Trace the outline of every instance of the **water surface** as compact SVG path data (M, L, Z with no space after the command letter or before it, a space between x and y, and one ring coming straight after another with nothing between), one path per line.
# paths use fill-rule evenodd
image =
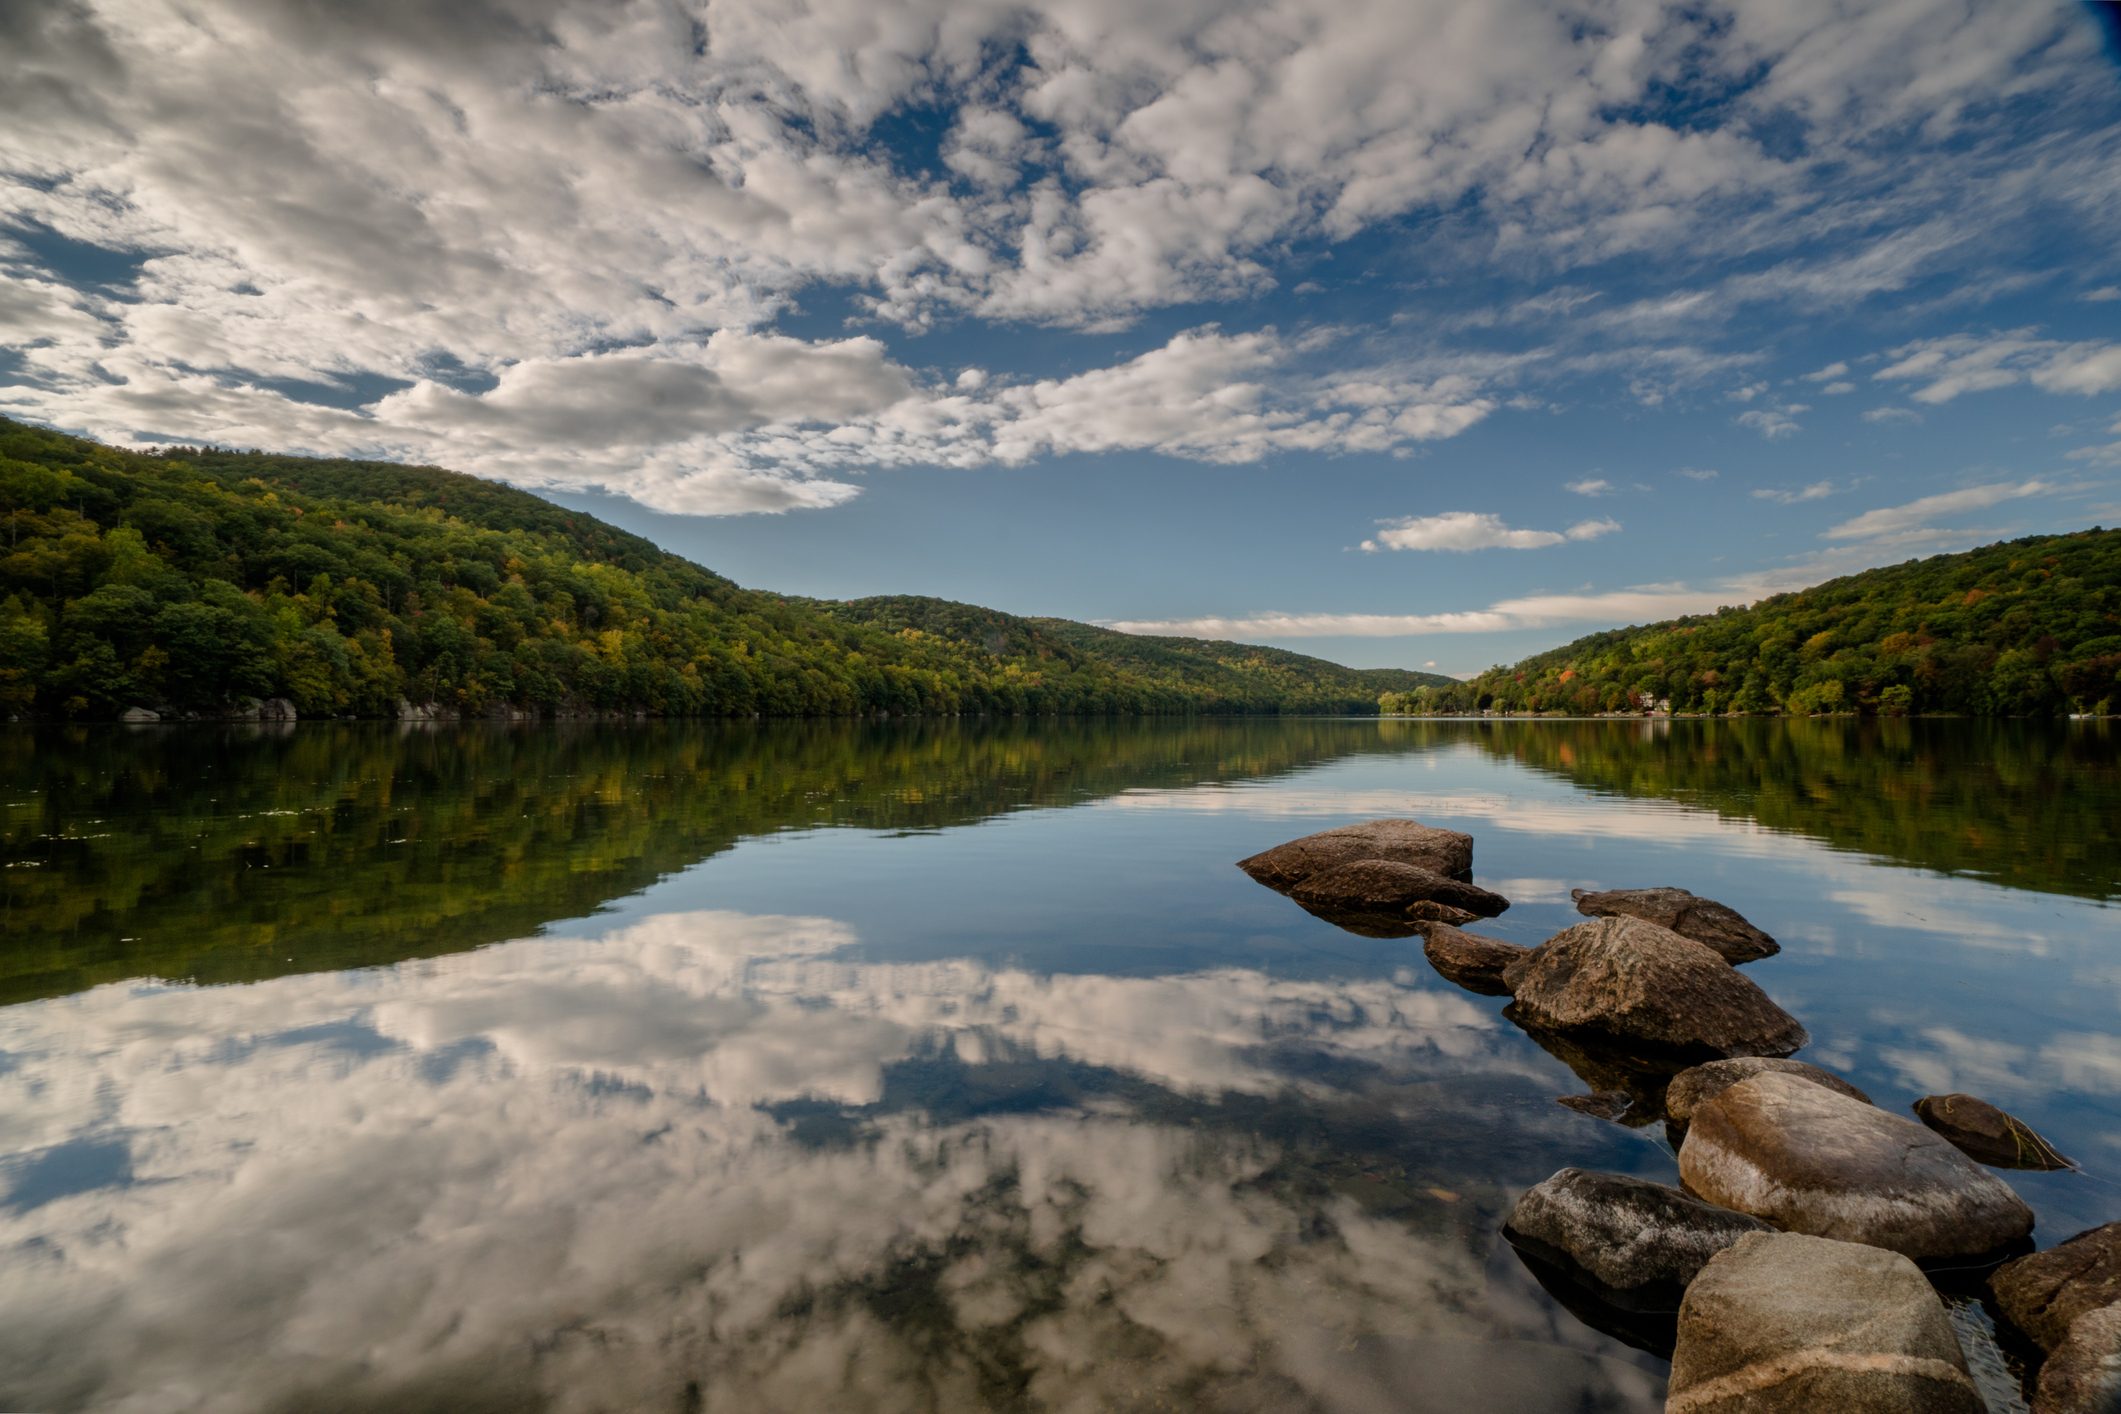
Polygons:
M1555 1103L1589 1082L1422 961L1418 941L1346 933L1246 879L1230 861L1300 832L1405 813L1476 835L1475 878L1516 902L1483 932L1531 944L1574 921L1569 888L1679 883L1745 911L1786 949L1748 973L1812 1030L1810 1050L1889 1106L1959 1088L2008 1106L2085 1164L2084 1174L2013 1175L2048 1243L2121 1215L2120 765L2102 724L1300 721L105 731L0 736L0 1407L183 1409L1072 1408L1658 1410L1666 1362L1569 1314L1497 1236L1515 1194L1567 1163L1673 1179L1662 1126L1613 1124Z

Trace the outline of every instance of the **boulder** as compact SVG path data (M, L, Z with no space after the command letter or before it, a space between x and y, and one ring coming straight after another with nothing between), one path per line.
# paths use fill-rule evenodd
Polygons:
M1510 907L1507 899L1477 886L1418 865L1370 858L1336 866L1313 874L1288 890L1289 897L1313 909L1392 913L1403 917L1408 904L1425 901L1444 903L1480 916L1495 916Z
M1515 997L1510 1014L1527 1028L1589 1032L1674 1053L1708 1056L1787 1055L1809 1041L1804 1028L1709 948L1642 919L1603 918L1565 930L1506 969L1504 979Z
M1734 910L1718 902L1697 897L1683 888L1662 887L1595 892L1581 889L1571 891L1579 912L1591 917L1618 916L1634 917L1662 926L1713 949L1728 962L1736 965L1776 954L1780 945Z
M1299 838L1240 861L1238 867L1263 885L1286 891L1313 875L1337 866L1367 859L1389 860L1421 867L1443 875L1466 877L1471 874L1472 836L1401 819L1382 819L1345 826Z
M1447 980L1465 989L1484 995L1508 995L1509 989L1502 979L1504 970L1530 953L1528 948L1468 932L1446 923L1428 923L1424 929L1424 955L1436 971Z
M1505 1224L1503 1233L1514 1245L1581 1277L1611 1303L1642 1310L1670 1311L1703 1264L1746 1233L1769 1231L1759 1220L1703 1203L1674 1188L1633 1177L1566 1168L1522 1194Z
M1921 1261L1984 1256L2025 1240L2033 1227L2033 1213L2010 1188L1922 1126L1806 1079L1770 1072L1734 1084L1694 1107L1679 1158L1681 1180L1689 1191L1710 1202L1758 1216L1784 1230L1881 1247Z
M1924 1097L1912 1106L1921 1122L1966 1154L1983 1163L2000 1168L2048 1171L2075 1168L2074 1162L2061 1155L2030 1127L1993 1105L1967 1094Z
M2004 1316L2042 1348L2051 1351L2063 1342L2075 1320L2091 1311L2121 1302L2121 1220L2081 1233L2047 1250L2006 1263L1991 1276L1990 1287Z
M298 712L296 706L289 698L270 698L259 703L256 710L256 720L270 722L293 722L298 720Z
M2033 1406L2034 1414L2121 1414L2121 1304L2113 1304L2085 1314L2072 1323L2066 1337L2041 1367Z
M1681 1306L1666 1411L1672 1414L1979 1414L1984 1409L1941 1299L1920 1270L1908 1258L1874 1247L1790 1233L1746 1234L1708 1261L1687 1289Z
M1667 1117L1682 1124L1687 1123L1694 1109L1703 1101L1752 1076L1771 1071L1810 1081L1867 1104L1872 1102L1867 1095L1843 1079L1822 1068L1788 1058L1764 1057L1739 1057L1703 1063L1682 1072L1671 1080L1664 1099Z
M120 722L135 724L154 723L161 721L161 714L149 708L135 706L127 709L120 716Z
M1422 900L1408 905L1401 916L1406 920L1422 926L1441 924L1455 927L1476 921L1478 916L1465 909L1432 900Z

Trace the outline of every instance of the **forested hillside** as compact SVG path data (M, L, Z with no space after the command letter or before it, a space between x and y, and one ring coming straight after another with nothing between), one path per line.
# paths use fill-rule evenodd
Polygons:
M0 420L0 717L109 719L136 707L168 715L217 715L246 702L284 697L304 716L394 716L402 703L433 704L446 713L639 713L680 716L996 713L1375 712L1381 691L1420 686L1424 674L1364 673L1272 650L1140 640L1053 620L1030 621L930 600L835 606L747 590L624 531L505 486L436 469L190 449L145 456ZM918 603L922 609L896 615L877 606Z
M1387 712L1601 712L1639 710L1664 702L1675 712L2053 715L2069 712L2111 713L2121 706L2121 530L2096 530L2024 539L1859 573L1742 608L1591 635L1460 684L1386 695Z

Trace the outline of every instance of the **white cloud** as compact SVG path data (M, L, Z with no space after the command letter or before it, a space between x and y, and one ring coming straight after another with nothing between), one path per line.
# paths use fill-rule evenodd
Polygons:
M1811 373L1803 375L1804 381L1819 383L1832 383L1840 380L1849 372L1849 365L1842 361L1836 361Z
M1994 506L2008 501L2051 494L2059 488L2036 479L2018 483L1997 483L1919 498L1906 504L1869 511L1833 526L1822 534L1830 540L1870 540L1890 537L1925 528L1936 519Z
M1755 488L1749 494L1754 498L1786 505L1821 499L1835 494L1837 489L1830 481L1822 480L1797 488Z
M2087 302L2100 303L2121 301L2121 286L2110 285L2097 288L2086 293L2081 297Z
M1615 487L1609 480L1602 478L1584 478L1566 484L1566 489L1575 494L1590 497L1595 497L1611 493Z
M1404 386L1357 405L1282 394L1296 348L1208 393L1203 349L1125 374L1129 387L1175 377L1195 423L1131 406L1126 430L1102 434L1070 400L1098 385L1059 378L1042 391L960 405L858 340L819 338L787 356L812 375L852 360L861 372L748 390L708 353L722 336L757 336L819 289L890 325L919 330L964 317L1112 330L1155 309L1270 289L1292 243L1335 240L1413 214L1464 224L1424 250L1425 273L1582 268L1626 254L1775 262L1763 271L1615 305L1604 316L1639 335L1554 368L1620 370L1646 405L1682 383L1760 362L1666 336L1748 299L1847 301L1989 253L2016 212L2106 214L2106 135L2060 123L2034 161L1958 140L2001 100L2066 99L2098 63L2087 38L2059 11L1930 0L1836 17L1651 4L1587 21L1530 0L1464 7L1437 0L1274 0L1127 8L1095 0L781 4L723 0L693 15L657 4L538 0L488 7L325 7L270 1L88 0L12 9L0 59L0 214L143 260L123 292L60 291L15 242L1 243L0 345L22 355L27 381L5 394L9 411L123 440L135 434L449 461L540 485L604 486L672 509L769 509L845 500L859 469L930 462L961 466L1110 445L1228 461L1284 451L1402 451L1486 416L1488 386ZM1641 115L1671 84L1755 75L1721 126L1676 127ZM877 121L912 104L948 115L931 172L879 141ZM271 382L413 383L351 412L296 403ZM1530 318L1580 323L1602 292L1566 285L1515 302ZM2055 388L2088 392L2118 376L2095 350L2046 371ZM1882 234L1822 260L1807 241L1856 227Z
M1606 518L1581 521L1562 531L1512 529L1493 513L1449 512L1425 517L1408 517L1379 523L1383 527L1375 538L1361 542L1363 551L1444 551L1461 552L1492 548L1532 549L1597 538L1620 530L1619 522Z
M1908 423L1919 423L1923 420L1920 414L1911 409L1894 406L1882 406L1867 410L1861 415L1864 421L1875 424Z
M2047 392L2089 395L2121 390L2121 344L2093 341L2064 342L2037 337L2032 329L1989 335L1960 334L1916 341L1891 350L1892 362L1873 374L1874 379L1920 383L1910 396L1922 403L1939 404L1968 393L2008 387L2028 382Z
M1715 468L1697 468L1687 467L1675 469L1674 475L1696 481L1708 481L1717 479L1721 473Z
M1820 389L1821 394L1836 396L1845 395L1857 391L1858 385L1852 382L1841 380L1828 383Z
M1804 404L1788 404L1783 407L1753 409L1740 414L1736 420L1740 425L1752 428L1770 440L1778 440L1793 435L1801 429L1793 415L1809 410Z

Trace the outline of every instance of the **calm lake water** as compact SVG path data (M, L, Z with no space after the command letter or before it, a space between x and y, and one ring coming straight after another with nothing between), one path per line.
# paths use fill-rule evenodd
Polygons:
M1529 945L1576 921L1569 888L1678 884L1734 905L1785 945L1747 973L1812 1030L1809 1051L1890 1107L1958 1088L2006 1105L2083 1163L2085 1173L2011 1175L2050 1243L2121 1213L2121 762L2105 724L1301 721L473 728L122 729L0 736L0 1409L1140 1409L1659 1410L1667 1364L1564 1310L1497 1234L1517 1193L1567 1164L1676 1179L1662 1125L1629 1128L1557 1104L1588 1083L1422 959L1419 941L1345 933L1247 879L1231 862L1286 838L1362 818L1404 814L1474 834L1476 880L1516 902L1482 931Z

